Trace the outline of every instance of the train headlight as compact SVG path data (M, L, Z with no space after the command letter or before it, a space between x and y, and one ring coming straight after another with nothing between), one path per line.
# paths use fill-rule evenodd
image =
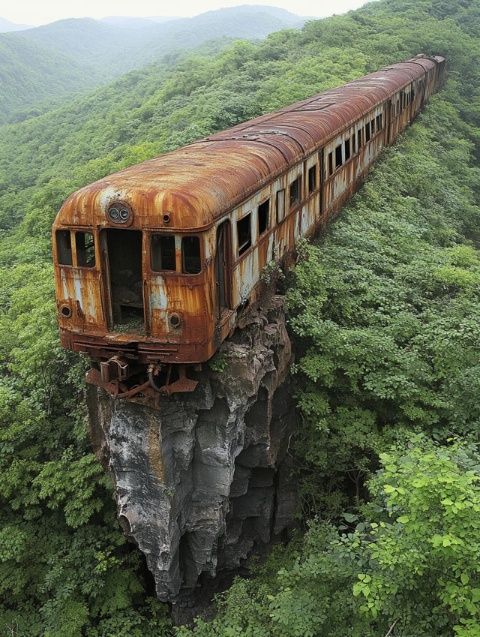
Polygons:
M71 318L72 314L72 310L70 306L66 304L62 304L61 306L60 304L59 311L60 313L63 318Z
M109 220L115 224L119 224L123 225L128 223L132 218L132 212L130 208L125 204L120 202L116 202L109 207L107 211L107 215Z
M170 325L172 328L177 329L181 326L182 322L181 316L177 313L171 313L169 317L169 321Z

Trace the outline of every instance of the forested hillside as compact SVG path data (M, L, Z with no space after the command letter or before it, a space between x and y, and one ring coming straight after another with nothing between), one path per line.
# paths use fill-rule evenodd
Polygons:
M99 21L89 18L63 20L17 33L0 34L0 124L19 120L46 110L45 105L54 101L58 102L66 97L104 83L125 72L154 62L159 63L166 56L172 59L181 52L209 42L217 42L216 50L233 38L261 39L272 32L287 27L299 27L304 23L300 17L275 7L249 5L207 12L191 18L183 18L159 23L147 20Z
M132 73L80 100L33 119L0 129L0 467L0 632L14 635L64 637L191 635L374 637L477 637L480 633L480 493L479 408L480 298L479 211L480 175L480 2L463 0L380 1L344 16L309 22L302 31L277 32L260 43L237 42L216 56L190 53L170 68L153 67ZM287 547L277 547L265 565L253 568L254 578L238 580L220 602L217 618L191 629L171 629L167 608L155 600L139 554L125 540L116 521L110 485L86 441L83 400L83 361L59 349L50 260L50 227L60 202L74 189L112 171L420 52L444 54L450 63L448 84L398 143L384 155L361 191L316 245L299 245L300 262L287 279L290 324L298 352L294 375L302 427L293 441L303 501L302 532Z

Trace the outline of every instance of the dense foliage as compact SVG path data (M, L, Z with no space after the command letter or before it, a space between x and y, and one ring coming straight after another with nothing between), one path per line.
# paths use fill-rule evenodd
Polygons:
M247 5L203 13L192 18L184 18L162 23L149 20L100 21L87 18L63 20L17 33L0 34L0 124L29 118L51 108L54 102L58 103L67 96L86 91L132 69L167 58L167 62L183 51L209 43L218 50L233 38L257 39L282 28L301 26L303 20L291 13L274 7L259 7Z
M165 635L170 631L166 609L150 597L139 555L127 545L116 524L110 484L87 447L82 406L82 362L60 350L57 340L50 260L49 230L58 205L71 190L109 172L416 53L444 53L449 59L450 77L447 89L439 95L401 142L380 161L368 183L317 246L300 246L301 260L290 283L291 326L299 352L297 371L302 427L296 443L305 514L312 519L308 533L274 555L254 579L237 581L220 605L219 617L194 629L198 635L311 635L383 637L394 624L391 635L417 637L479 634L478 524L480 456L476 447L478 426L480 275L478 223L480 114L480 7L478 2L433 0L410 1L386 0L344 16L309 23L303 30L275 33L260 44L236 43L218 55L197 54L182 58L172 68L156 67L134 72L92 95L38 117L0 129L0 501L0 633L31 636Z

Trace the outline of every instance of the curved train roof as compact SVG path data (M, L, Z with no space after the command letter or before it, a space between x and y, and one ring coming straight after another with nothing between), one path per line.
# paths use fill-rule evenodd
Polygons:
M105 212L111 202L120 200L129 204L133 209L137 226L161 227L164 212L171 212L171 222L168 229L186 229L206 227L226 211L241 202L274 176L286 170L289 165L298 161L407 84L421 76L444 58L417 57L405 62L395 64L339 87L246 122L156 158L117 172L81 189L69 197L60 210L55 225L102 226L107 224Z

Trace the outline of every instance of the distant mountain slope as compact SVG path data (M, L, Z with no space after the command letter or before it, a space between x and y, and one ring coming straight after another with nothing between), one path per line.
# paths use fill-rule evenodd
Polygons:
M60 99L79 91L84 91L97 85L106 77L96 68L86 66L63 54L22 38L21 34L6 33L0 35L0 124L14 120L24 119L27 114L36 112L35 107L46 102L56 102Z
M74 56L77 61L89 64L100 65L114 75L139 67L156 60L162 55L195 47L209 40L224 38L236 38L255 39L262 38L274 31L289 27L301 27L304 19L280 8L258 5L245 5L236 7L211 11L189 18L181 18L168 20L160 18L147 19L112 17L99 21L88 18L63 20L26 31L22 35L35 43L52 48L65 55Z
M303 18L278 8L252 5L212 11L191 18L171 19L157 17L150 19L112 17L99 21L89 18L63 20L17 33L0 34L0 124L24 118L31 108L35 109L46 100L57 100L75 92L82 92L130 70L144 66L169 55L200 46L209 41L220 41L234 38L259 39L274 31L303 24Z
M12 32L19 31L31 28L29 25L20 24L14 23L4 18L0 17L0 33Z

